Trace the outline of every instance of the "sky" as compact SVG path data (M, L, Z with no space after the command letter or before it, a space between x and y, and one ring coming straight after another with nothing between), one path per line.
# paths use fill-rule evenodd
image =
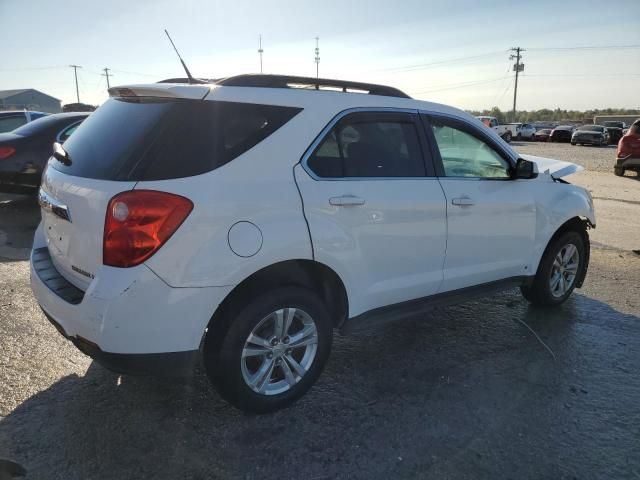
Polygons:
M72 64L78 64L80 101L98 105L108 98L103 68L112 68L111 86L146 83L185 74L163 31L167 27L193 75L209 78L259 72L258 35L263 35L263 73L315 76L314 52L316 35L320 38L320 76L392 85L419 99L449 104L463 109L512 108L514 81L509 49L518 46L525 49L522 55L525 66L518 83L518 110L542 109L640 108L640 0L556 0L552 1L384 0L337 1L273 0L263 2L240 0L0 0L0 89L35 88L69 103L77 101Z

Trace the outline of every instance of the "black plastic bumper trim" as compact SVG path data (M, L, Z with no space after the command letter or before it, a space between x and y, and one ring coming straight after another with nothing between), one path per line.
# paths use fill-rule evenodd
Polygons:
M31 261L35 271L41 281L54 293L67 302L76 305L82 302L84 296L84 292L64 278L57 270L53 264L49 251L47 247L32 250Z

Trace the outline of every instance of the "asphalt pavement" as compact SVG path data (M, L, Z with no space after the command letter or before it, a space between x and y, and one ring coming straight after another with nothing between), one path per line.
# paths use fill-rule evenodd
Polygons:
M585 285L558 309L532 309L516 290L433 312L429 315L355 336L336 337L331 359L317 385L293 407L267 416L245 415L222 401L201 371L186 381L118 376L98 366L62 338L41 313L29 289L28 251L39 213L33 198L0 195L0 417L0 458L15 460L27 470L27 479L157 479L262 478L296 479L363 478L574 479L640 479L640 259L640 214L640 183L635 176L612 177L613 150L563 145L533 145L522 142L514 145L523 152L583 163L587 171L572 177L594 192L599 225L594 232L591 264Z

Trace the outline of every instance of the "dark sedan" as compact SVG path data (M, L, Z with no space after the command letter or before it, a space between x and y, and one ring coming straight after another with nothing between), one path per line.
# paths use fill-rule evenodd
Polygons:
M47 116L31 122L8 133L0 133L0 192L26 194L37 193L40 183L43 169L51 155L53 142L63 143L90 113L61 113Z
M574 128L572 125L566 125L562 126L558 126L553 129L548 139L549 142L570 142Z
M573 134L571 138L571 145L582 144L587 144L601 146L609 144L609 133L606 127L598 125L585 125L578 128Z

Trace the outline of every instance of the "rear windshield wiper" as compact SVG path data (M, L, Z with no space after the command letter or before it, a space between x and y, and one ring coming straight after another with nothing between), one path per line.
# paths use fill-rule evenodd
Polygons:
M53 156L61 163L66 166L70 166L72 162L69 155L60 143L56 142L53 145Z

